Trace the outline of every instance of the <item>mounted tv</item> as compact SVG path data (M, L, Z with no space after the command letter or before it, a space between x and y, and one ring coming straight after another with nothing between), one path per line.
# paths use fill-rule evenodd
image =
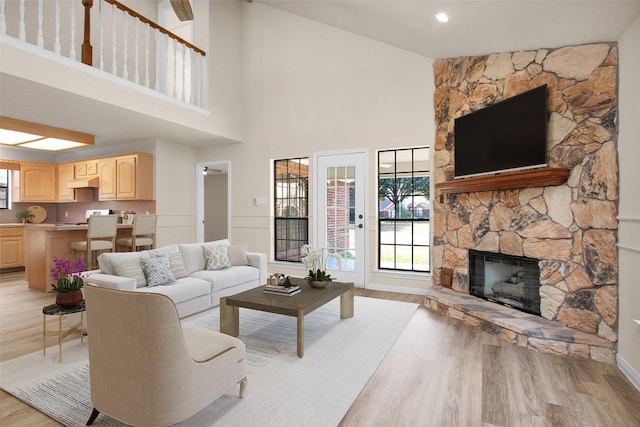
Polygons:
M454 130L455 141L454 152L454 177L458 178L509 171L528 169L547 166L547 86L543 85L456 119Z

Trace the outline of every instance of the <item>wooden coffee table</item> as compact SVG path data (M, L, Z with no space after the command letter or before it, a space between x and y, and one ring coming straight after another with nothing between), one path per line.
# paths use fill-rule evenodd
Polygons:
M234 336L239 336L239 307L290 316L297 318L297 354L301 359L304 354L304 316L308 314L332 300L340 295L340 319L351 318L354 314L354 283L331 282L324 289L313 288L302 279L291 278L292 283L298 284L301 288L301 292L295 296L274 295L263 292L264 286L256 288L235 295L220 298L220 332Z

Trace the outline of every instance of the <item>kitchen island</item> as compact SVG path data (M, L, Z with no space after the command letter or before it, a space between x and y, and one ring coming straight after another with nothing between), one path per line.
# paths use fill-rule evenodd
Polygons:
M25 274L29 288L37 289L43 291L48 291L52 289L51 285L53 281L50 274L50 269L53 265L53 258L71 259L72 255L70 246L71 242L85 240L88 227L87 223L78 225L68 224L59 225L53 224L24 224L25 250ZM130 237L133 226L132 224L118 224L117 238ZM79 253L81 257L85 253Z

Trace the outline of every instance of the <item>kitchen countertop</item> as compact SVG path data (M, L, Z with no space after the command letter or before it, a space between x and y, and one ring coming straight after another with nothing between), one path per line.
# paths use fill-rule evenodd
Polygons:
M32 224L28 223L24 225L24 229L34 231L58 231L81 230L88 230L88 224L60 224L50 223ZM133 224L118 224L117 227L119 229L129 229L133 228Z
M23 228L25 224L21 223L2 223L4 224L0 224L0 228Z

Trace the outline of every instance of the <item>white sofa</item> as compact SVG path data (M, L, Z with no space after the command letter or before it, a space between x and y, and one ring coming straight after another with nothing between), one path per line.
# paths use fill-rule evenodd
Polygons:
M109 288L137 292L148 292L164 294L174 300L180 319L219 305L220 298L237 293L265 284L267 279L267 262L265 254L246 252L246 245L230 245L228 239L210 242L171 245L152 250L128 252L103 253L98 258L100 272L90 272L84 281ZM151 264L165 266L167 261L171 274L161 267L151 270Z

